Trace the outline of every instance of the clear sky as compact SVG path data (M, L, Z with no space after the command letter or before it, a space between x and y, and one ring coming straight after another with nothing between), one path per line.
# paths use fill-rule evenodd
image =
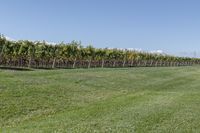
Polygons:
M200 0L0 0L0 32L6 36L16 39L43 40L46 40L50 42L69 42L73 40L81 40L84 45L91 44L96 47L137 48L150 51L155 50L162 50L168 53L179 54L183 52L187 52L190 53L194 51L200 51Z

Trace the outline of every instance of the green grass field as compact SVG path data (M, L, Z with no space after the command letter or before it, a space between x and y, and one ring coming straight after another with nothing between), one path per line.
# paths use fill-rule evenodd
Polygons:
M161 68L135 68L113 69L89 69L45 70L24 71L0 70L0 120L1 132L26 132L24 133L32 132L36 133L45 132L80 132L84 133L95 132L139 132L143 133L150 132L170 132L181 133L200 132L200 67L165 67Z

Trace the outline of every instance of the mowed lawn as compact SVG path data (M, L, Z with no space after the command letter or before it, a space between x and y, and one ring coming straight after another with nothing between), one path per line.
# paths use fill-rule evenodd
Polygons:
M152 132L170 132L181 133L200 132L200 67L185 67L135 68L113 69L109 68L105 69L70 69L48 70L19 71L7 70L0 70L0 122L1 132L37 133L44 132L78 132L82 133L97 132L103 133L106 132L137 132L141 133Z

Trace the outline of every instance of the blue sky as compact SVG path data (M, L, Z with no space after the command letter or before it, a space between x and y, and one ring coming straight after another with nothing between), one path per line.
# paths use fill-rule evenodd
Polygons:
M17 39L42 40L46 40L50 42L69 42L73 40L81 40L84 45L91 44L96 47L137 48L150 51L155 50L162 50L165 52L173 54L184 54L183 52L191 53L200 51L200 0L0 0L0 33L12 38Z

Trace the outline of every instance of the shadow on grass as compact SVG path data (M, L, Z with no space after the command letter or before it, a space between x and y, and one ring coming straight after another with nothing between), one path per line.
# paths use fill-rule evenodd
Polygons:
M29 68L25 67L16 67L10 66L12 67L8 66L0 66L0 70L9 70L22 71L28 71L41 70L53 70L66 69L70 69L68 68L52 68L38 67L33 67Z
M33 69L37 69L44 70L55 70L53 68L49 68L41 67L33 67Z
M22 71L33 71L33 69L26 68L14 67L6 67L0 66L0 69L5 70L9 70Z

